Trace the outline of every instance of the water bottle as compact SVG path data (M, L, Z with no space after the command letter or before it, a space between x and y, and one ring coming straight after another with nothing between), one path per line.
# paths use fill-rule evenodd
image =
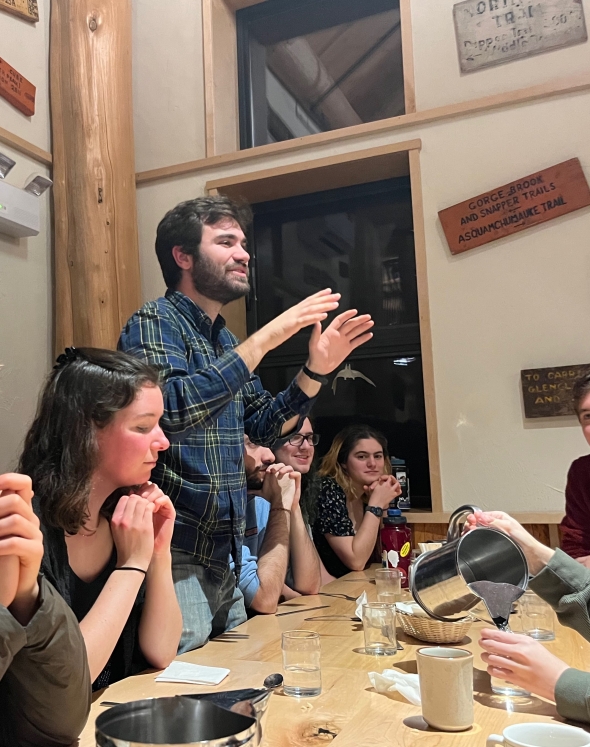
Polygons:
M408 588L408 572L411 560L411 528L408 526L406 517L402 515L401 510L396 508L389 508L383 520L383 526L380 534L382 550L388 553L392 550L399 554L398 567L402 573L402 587ZM388 567L392 566L388 559Z

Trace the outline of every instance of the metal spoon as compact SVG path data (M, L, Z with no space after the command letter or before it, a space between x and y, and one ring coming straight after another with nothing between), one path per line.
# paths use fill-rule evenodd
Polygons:
M279 673L273 673L265 678L263 685L266 689L270 690L275 689L283 685L283 675Z

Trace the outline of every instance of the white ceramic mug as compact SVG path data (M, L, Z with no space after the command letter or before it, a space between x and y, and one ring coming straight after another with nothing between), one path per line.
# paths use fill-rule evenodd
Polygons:
M474 719L473 700L473 654L467 650L434 646L421 648L416 652L417 659L423 719L432 727L444 731L461 731L471 727Z
M549 723L522 723L508 726L503 732L502 736L498 735L491 735L487 738L486 747L495 747L501 744L510 747L590 747L590 734L579 728L563 724Z

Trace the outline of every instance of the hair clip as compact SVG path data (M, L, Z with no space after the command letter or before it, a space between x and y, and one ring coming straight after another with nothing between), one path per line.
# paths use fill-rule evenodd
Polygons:
M53 367L54 370L58 370L62 368L68 364L74 361L79 357L77 349L74 347L65 347L65 352L59 355L56 360L56 363Z

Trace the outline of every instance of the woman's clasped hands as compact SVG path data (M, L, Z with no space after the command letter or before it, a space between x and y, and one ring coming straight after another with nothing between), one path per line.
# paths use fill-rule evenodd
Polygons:
M146 482L133 493L120 497L111 520L111 529L117 552L118 566L131 566L147 571L153 558L169 555L175 517L175 510L168 496L164 494L158 486L150 482Z

